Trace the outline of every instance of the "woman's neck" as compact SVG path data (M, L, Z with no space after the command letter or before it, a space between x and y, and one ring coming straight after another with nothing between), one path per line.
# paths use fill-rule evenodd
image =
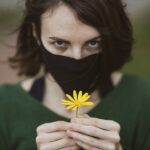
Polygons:
M70 118L74 116L75 116L74 112L70 110L66 110L65 106L61 104L61 100L66 98L65 94L62 89L50 74L47 74L45 77L45 93L44 98L42 103L47 107L56 113L59 113L57 114L62 115L66 117L66 118ZM90 107L85 107L81 109L79 109L79 114L84 114L90 110L98 104L100 98L99 98L98 94L98 90L95 90L91 95L91 99L94 103L95 104L94 106L89 108Z
M64 91L62 89L54 79L51 75L52 74L46 74L45 77L45 89L44 96L42 102L43 105L48 108L54 112L67 118L71 118L71 117L75 116L73 111L69 111L65 109L65 106L61 104L61 100L66 98L65 95ZM99 103L100 103L101 99L99 95L99 94L98 90L96 90L91 94L91 98L90 100L94 102L94 106L90 107L84 107L80 109L79 110L79 114L84 114L88 112L92 109ZM122 77L122 74L118 72L113 72L115 73L112 73L111 77L113 85L116 86L118 85ZM33 83L35 79L33 78L34 79L29 79L22 82L22 87L27 91L29 91L32 86Z

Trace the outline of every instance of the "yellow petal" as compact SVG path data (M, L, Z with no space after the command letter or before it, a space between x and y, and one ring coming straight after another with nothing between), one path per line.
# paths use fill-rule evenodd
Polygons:
M69 102L70 103L74 104L74 102L67 100L62 100L62 102L67 103Z
M75 100L77 100L77 93L75 89L73 92L74 101Z
M69 106L76 106L74 105L65 103L61 103L64 105Z
M87 93L86 93L80 98L81 102L83 98L84 99L90 95Z
M75 111L76 111L78 107L76 106L72 109Z
M90 95L87 93L86 93L81 97L84 98L88 96Z
M64 104L74 105L74 103L69 101L67 102L61 102Z
M71 96L68 94L66 94L66 97L70 100L74 102L75 101L72 96Z
M70 100L68 100L62 99L63 102L70 102Z
M64 105L68 106L72 106L72 105L65 103L61 103ZM74 106L74 105L73 104L73 106Z
M91 106L95 103L91 102L86 102L82 103L82 106Z
M78 97L78 101L82 96L82 91L79 91Z
M83 97L80 99L80 103L82 103L86 101L91 97L89 96L85 97Z
M75 106L67 106L66 110L67 109L68 110L72 108L73 107Z

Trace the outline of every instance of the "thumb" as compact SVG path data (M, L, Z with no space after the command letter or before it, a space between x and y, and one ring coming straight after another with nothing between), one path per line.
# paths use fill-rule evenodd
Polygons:
M78 118L72 118L71 120L72 124L74 122L79 123L81 121L80 118L87 118L91 117L87 114L83 114L83 115L78 116Z
M78 115L77 119L78 118L86 118L91 117L87 114L81 114L83 115Z
M83 117L88 118L90 117L88 114L84 114Z

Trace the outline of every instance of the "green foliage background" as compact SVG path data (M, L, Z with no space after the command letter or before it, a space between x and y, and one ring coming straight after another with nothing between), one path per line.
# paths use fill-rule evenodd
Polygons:
M150 11L145 11L145 13L143 13L143 15L136 19L133 23L134 33L134 37L135 41L132 54L133 58L133 60L127 64L125 66L123 69L124 72L132 73L134 74L138 74L145 77L150 79Z

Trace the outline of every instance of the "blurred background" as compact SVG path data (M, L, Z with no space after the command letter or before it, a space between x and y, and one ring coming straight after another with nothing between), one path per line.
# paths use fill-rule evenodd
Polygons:
M127 6L126 11L133 25L134 31L134 35L135 41L132 54L133 58L133 60L124 66L123 70L122 71L126 73L135 74L142 76L146 78L150 79L150 0L123 0L123 2L127 4ZM17 75L17 70L15 70L11 69L7 62L8 58L14 55L15 51L15 46L17 34L12 32L18 27L20 22L23 15L23 6L24 0L0 0L0 83L12 83L17 81L21 79Z

